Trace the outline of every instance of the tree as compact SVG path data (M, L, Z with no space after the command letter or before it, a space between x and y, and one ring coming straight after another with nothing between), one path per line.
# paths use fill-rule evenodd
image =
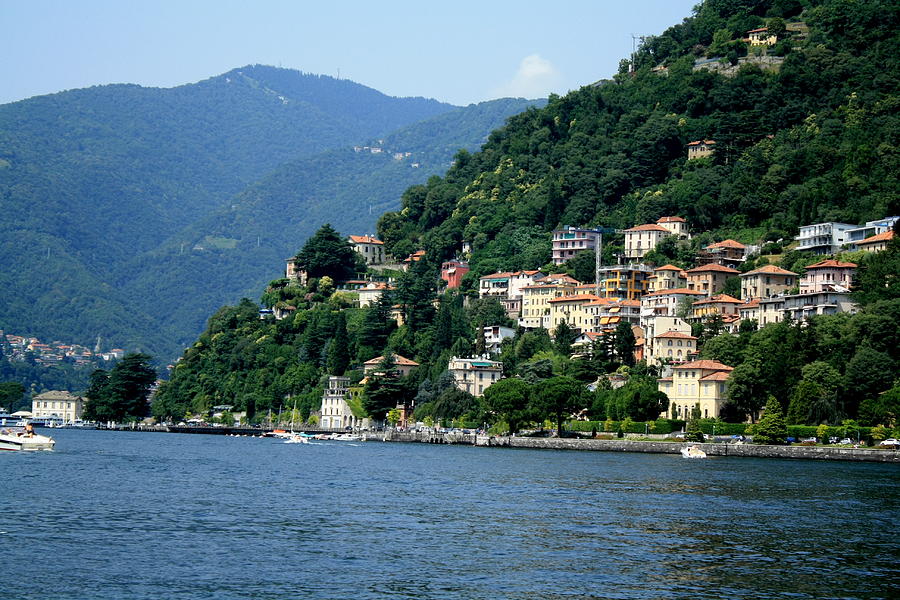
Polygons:
M344 374L350 363L350 357L349 340L346 325L346 317L344 312L340 311L337 315L337 319L334 328L334 336L328 348L327 365L328 372L333 375L339 376Z
M18 382L5 382L0 384L0 405L11 412L14 412L14 408L22 398L25 392L24 386Z
M634 353L636 340L630 324L623 321L618 324L614 332L614 345L616 357L621 364L631 366L635 364Z
M685 441L696 442L704 442L704 435L700 427L701 412L699 402L691 409L691 413L686 425L685 434Z
M107 421L121 421L144 418L148 411L147 400L151 387L156 380L157 373L150 365L151 356L139 353L131 353L124 356L122 360L109 372L99 369L92 373L89 388L86 393L85 418L90 420Z
M738 420L742 420L748 415L755 419L767 396L767 392L763 376L761 363L755 359L750 359L734 368L728 380L728 401L735 414L740 416Z
M522 379L515 377L498 380L485 390L482 401L486 420L493 423L502 420L508 424L510 433L516 433L523 421L527 420L528 414L530 386Z
M554 331L554 345L557 352L564 356L568 356L571 354L572 346L577 336L575 331L571 329L567 322L563 320L558 325Z
M785 423L780 404L774 396L770 396L766 405L764 414L755 428L752 441L756 444L781 445L786 444L787 432L787 427Z
M574 378L563 376L557 376L542 381L536 385L531 394L531 404L538 419L543 419L550 415L554 418L557 428L557 435L562 436L562 424L571 413L586 407L587 401L584 397L584 388Z
M844 377L844 391L843 406L845 414L852 417L857 416L860 400L877 397L879 393L887 390L892 386L893 380L896 375L894 361L886 354L865 346L858 349L848 364Z
M335 280L342 281L350 279L357 273L365 270L364 261L360 255L355 252L349 242L340 235L330 224L325 224L314 234L307 241L294 258L298 268L305 270L310 278L318 278L327 275Z
M859 411L860 420L865 424L874 425L881 424L892 428L896 426L900 417L900 384L896 384L889 390L880 394L876 397L864 399L860 406Z

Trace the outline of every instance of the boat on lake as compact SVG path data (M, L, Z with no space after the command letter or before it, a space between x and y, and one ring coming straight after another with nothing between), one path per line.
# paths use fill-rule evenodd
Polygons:
M48 436L36 434L28 431L24 428L12 427L0 429L0 450L17 451L28 451L53 450L55 444L55 440Z
M699 446L693 445L691 446L681 447L681 453L684 458L707 458L707 454Z

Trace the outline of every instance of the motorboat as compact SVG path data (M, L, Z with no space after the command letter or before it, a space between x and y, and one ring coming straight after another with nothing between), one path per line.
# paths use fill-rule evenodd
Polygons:
M336 441L362 441L362 436L354 434L344 433L346 434L340 434L330 438Z
M686 446L681 448L681 453L684 458L707 458L707 454L699 446L694 445L690 446Z
M285 439L284 443L297 444L297 443L304 444L309 444L309 437L301 433L293 433Z
M23 428L2 428L0 431L0 450L19 451L28 451L53 450L55 443L54 439L48 436L40 435L27 431Z

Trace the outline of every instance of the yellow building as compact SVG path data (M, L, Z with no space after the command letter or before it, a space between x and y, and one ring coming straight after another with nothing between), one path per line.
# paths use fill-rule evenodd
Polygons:
M551 309L550 300L561 296L574 294L576 284L566 283L554 283L552 284L526 286L522 288L522 305L521 312L518 322L521 327L528 329L544 328L551 329Z
M720 292L724 289L727 278L739 275L739 271L732 268L716 264L707 264L690 269L686 271L687 279L687 286L689 289L699 291L711 296Z
M687 281L685 270L670 264L668 264L654 269L653 274L648 280L648 292L654 292L669 289L685 288Z
M552 332L561 322L566 322L570 328L577 330L578 332L593 331L594 321L592 310L599 298L592 294L574 294L572 295L564 295L548 300L550 311L550 320L548 329Z
M716 142L712 140L698 140L688 143L688 160L689 160L713 156Z
M654 271L651 267L641 264L623 265L602 267L600 271L600 296L604 298L612 298L620 300L638 300L649 291L649 283Z
M751 271L741 274L741 297L746 301L756 298L766 298L784 293L798 285L797 274L773 265L766 265Z
M857 249L868 252L876 252L886 250L888 245L895 236L893 229L867 238L857 243Z
M743 304L740 300L726 294L719 294L713 297L693 302L692 318L702 320L718 314L722 316L734 315L738 315L738 307Z
M674 366L672 376L658 379L658 389L669 397L669 403L664 417L684 419L689 418L694 407L699 405L702 418L714 418L718 416L727 399L727 380L733 368L713 360L698 360Z
M47 418L60 419L65 423L70 423L77 420L81 420L83 409L83 399L73 395L67 391L48 391L34 397L32 401L32 418Z

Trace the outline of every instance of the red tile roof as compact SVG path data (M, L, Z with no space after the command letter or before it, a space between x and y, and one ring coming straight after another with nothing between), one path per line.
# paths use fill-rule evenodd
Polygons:
M774 265L766 265L764 266L742 274L741 277L749 276L749 275L765 273L767 274L784 275L797 276L797 273L792 272L781 268Z
M871 236L857 243L858 245L888 241L895 237L894 231L892 229L882 233Z
M858 266L854 263L840 261L832 259L828 259L812 265L806 267L807 270L821 268L855 268Z
M698 273L708 271L713 271L734 274L739 274L739 271L732 268L716 264L709 264L707 265L699 266L685 271L689 274L694 273Z
M722 371L720 371L701 377L699 381L724 381L728 379L730 373Z
M549 302L561 302L576 301L580 302L589 301L594 301L601 300L600 298L592 294L576 294L574 295L562 296L550 299Z
M687 222L683 218L676 216L664 216L657 220L657 223L678 222Z
M381 245L383 242L373 237L368 235L360 236L350 235L349 238L354 243L362 243L377 244Z
M693 141L687 144L689 146L693 146L702 144L711 145L715 145L716 142L713 140L696 140L698 141Z
M697 360L694 361L674 366L675 369L698 369L724 371L732 371L733 367L728 366L714 360Z
M688 334L683 333L675 331L668 331L664 333L656 336L656 338L666 338L687 339L691 339L696 340L697 338Z
M667 264L662 266L655 269L653 270L656 271L661 271L665 270L670 271L682 271L682 269L673 265L669 264Z
M693 305L702 304L727 303L738 304L742 304L742 301L731 296L726 294L719 294L712 297L698 301L694 302Z
M393 358L395 365L402 366L419 366L419 363L416 362L397 354L394 354ZM378 365L384 360L384 356L382 355L369 360L364 363L366 365Z
M745 245L732 239L728 239L718 242L706 246L707 249L712 248L727 248L742 249L746 249Z
M651 297L674 294L683 294L700 296L704 296L707 294L705 292L698 290L694 290L687 288L675 288L669 289L656 291L645 294L645 297Z
M664 227L656 224L645 224L637 226L625 230L625 232L655 231L665 232L671 234L672 232Z

